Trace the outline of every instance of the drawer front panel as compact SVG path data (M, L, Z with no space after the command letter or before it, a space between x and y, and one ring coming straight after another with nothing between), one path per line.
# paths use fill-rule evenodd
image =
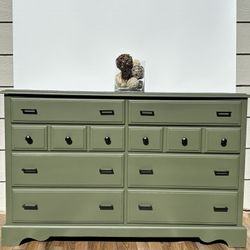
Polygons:
M134 191L128 191L128 223L159 223L190 224L218 224L225 225L229 224L233 225L237 223L237 192L201 191L176 191L172 190L166 191L159 190L155 191Z
M47 150L47 126L39 125L12 125L12 149L15 150Z
M131 127L129 128L129 132L128 147L129 151L162 151L162 141L163 129L159 127Z
M145 123L150 124L175 124L173 123L183 124L240 124L241 120L241 102L236 100L230 101L192 101L176 100L169 101L159 100L155 101L149 100L144 101L136 100L129 100L129 124L141 124Z
M239 153L240 151L240 128L206 128L205 131L205 152L234 153Z
M123 191L107 190L100 191L77 189L13 189L13 221L16 222L63 223L123 223Z
M181 128L173 127L168 127L170 128L165 128L164 149L164 151L177 152L184 152L188 151L193 152L200 152L201 150L201 128L197 128L179 127Z
M74 153L12 153L12 184L15 186L61 186L98 187L123 187L123 178L124 158L123 154L104 154Z
M199 188L222 189L238 189L238 170L240 158L238 155L203 155L203 156L195 154L146 154L148 155L140 154L129 154L128 159L128 186L130 187L175 188Z
M124 151L124 140L125 136L124 133L124 127L122 126L113 126L115 127L107 126L91 126L90 128L89 141L89 149L92 151Z
M34 122L64 122L77 123L81 122L88 123L111 123L120 124L124 123L124 100L111 100L89 99L73 99L39 98L12 98L11 102L12 122L28 122L26 121Z
M86 127L84 126L57 126L53 125L52 127L51 125L51 150L86 150Z

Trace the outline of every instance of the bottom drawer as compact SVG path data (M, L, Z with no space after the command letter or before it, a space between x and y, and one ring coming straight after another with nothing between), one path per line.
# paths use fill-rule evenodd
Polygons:
M166 191L161 190L155 191L138 191L132 190L128 192L128 223L163 223L186 224L221 224L230 225L236 224L237 218L237 192L198 191L176 191L172 190Z
M94 190L72 189L13 189L13 222L29 222L52 223L123 223L123 191L117 190L106 190L98 191Z

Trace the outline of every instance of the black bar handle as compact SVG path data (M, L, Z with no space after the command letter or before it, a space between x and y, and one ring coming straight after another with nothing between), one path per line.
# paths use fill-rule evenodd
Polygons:
M38 210L38 205L36 204L23 204L23 206L22 206L24 210Z
M111 204L100 204L99 207L100 210L114 210L114 206Z
M215 176L229 176L229 171L227 170L223 171L219 171L215 170L214 172Z
M153 169L139 169L139 173L142 175L153 175Z
M139 204L138 206L139 210L146 211L152 211L153 209L152 205L150 204Z
M232 112L228 111L218 111L216 112L217 116L218 117L231 117Z
M23 173L26 174L37 174L38 172L37 168L33 168L25 169L27 168L22 168Z
M114 110L100 110L100 114L103 115L114 115L114 113L115 115Z
M214 212L228 212L228 207L213 207Z
M141 110L140 113L141 116L154 116L155 115L154 111L145 110Z
M112 175L114 174L114 170L111 168L109 169L99 169L99 173L101 174Z
M23 114L27 114L34 115L38 114L37 109L21 109Z

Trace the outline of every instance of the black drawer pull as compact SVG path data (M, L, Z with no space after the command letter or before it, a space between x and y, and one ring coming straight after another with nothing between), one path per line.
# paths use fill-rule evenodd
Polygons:
M183 146L187 146L188 144L188 139L184 137L182 139L182 144Z
M71 138L72 137L67 136L66 138L65 136L65 140L68 145L71 145L73 142Z
M229 176L229 171L217 171L215 170L214 172L215 176Z
M152 211L153 209L152 205L148 204L139 204L138 206L139 210L146 211Z
M38 114L37 109L21 109L23 114L27 114L34 115Z
M100 110L100 114L103 115L114 115L114 113L115 115L114 110Z
M139 169L139 173L142 175L153 175L153 169Z
M140 114L142 116L154 116L155 115L154 111L145 111L147 110L143 111L141 109Z
M231 113L233 112L227 111L229 112L225 111L218 111L217 113L216 111L217 117L231 117Z
M37 168L32 168L34 169L30 168L28 169L22 168L23 173L26 174L37 174L38 172Z
M23 204L23 209L26 210L38 210L38 205L36 204Z
M26 142L29 144L33 144L33 138L32 140L31 136L27 135L25 138Z
M147 137L143 137L142 139L143 141L143 143L146 147L149 143L149 138Z
M114 174L114 170L112 169L99 169L100 174L113 175Z
M104 138L105 143L108 145L112 144L111 143L111 138L107 136Z
M228 207L213 207L215 213L216 212L228 212Z
M114 210L114 206L111 204L100 204L99 207L100 210Z
M222 138L221 141L221 145L222 147L226 147L227 145L227 139L226 138Z

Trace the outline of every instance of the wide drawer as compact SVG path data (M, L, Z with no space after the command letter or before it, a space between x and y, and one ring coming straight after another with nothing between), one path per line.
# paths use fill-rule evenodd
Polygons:
M129 127L128 148L129 151L162 151L162 147L163 129L160 127Z
M205 143L204 141L205 147L205 152L212 152L217 153L215 152L222 153L239 153L240 151L241 143L240 128L206 128L205 131Z
M232 124L237 125L241 123L241 102L233 100L232 101L210 100L198 101L172 100L156 100L158 101L148 100L144 101L140 100L129 100L129 124L177 124L213 124Z
M87 142L86 135L86 126L78 126L74 125L68 126L58 125L54 125L50 127L51 131L51 142L50 147L51 145L51 150L82 150L80 151L86 150L86 140Z
M125 137L124 127L122 126L91 126L89 129L89 150L92 151L124 151Z
M124 100L113 100L91 99L71 99L49 98L11 98L11 118L12 122L43 122L47 123L56 122L64 122L77 123L81 122L88 123L111 123L120 124L124 123Z
M169 224L167 223L182 224L218 224L225 225L229 224L233 225L237 223L237 192L229 191L231 192L207 191L184 191L168 190L169 191L158 190L153 191L145 190L141 191L131 190L128 193L128 223L135 223L133 224L142 223L144 224L149 223L162 223Z
M239 155L212 155L182 154L128 154L128 187L134 187L183 188L199 188L222 189L238 189L238 177L239 159Z
M106 190L98 191L94 190L72 189L19 189L15 188L13 191L13 222L60 223L123 223L123 192L119 190Z
M124 158L123 154L107 154L98 153L100 154L90 153L67 153L12 153L12 184L15 186L72 186L95 187L123 187L123 178Z
M15 150L47 150L47 126L43 125L12 125L12 149Z

